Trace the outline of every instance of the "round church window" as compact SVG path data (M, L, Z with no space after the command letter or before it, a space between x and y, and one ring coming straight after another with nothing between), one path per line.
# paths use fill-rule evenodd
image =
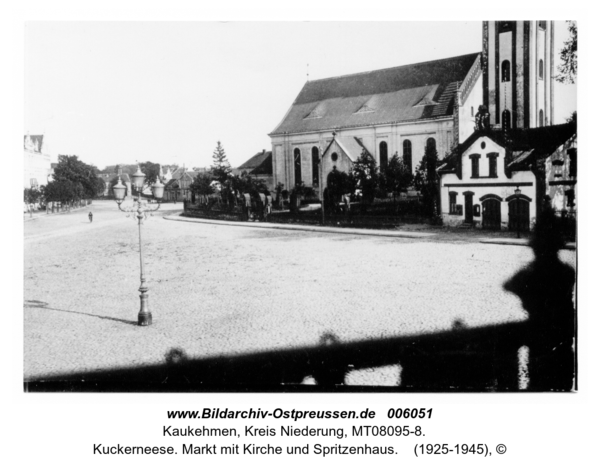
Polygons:
M334 162L336 162L338 158L338 154L334 152L331 156L331 160Z
M481 148L484 149L485 149L486 145L486 144L485 142L481 142Z

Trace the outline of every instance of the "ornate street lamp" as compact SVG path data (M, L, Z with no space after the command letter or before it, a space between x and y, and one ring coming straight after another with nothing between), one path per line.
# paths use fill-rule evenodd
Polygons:
M521 191L518 186L515 190L516 202L516 213L517 233L517 238L520 238L520 222L521 218L520 211L521 209L519 200L520 200Z
M145 176L138 165L138 171L131 176L134 185L137 191L137 199L131 207L122 208L121 206L126 194L126 188L122 183L119 175L118 183L113 187L116 202L120 210L129 214L135 214L134 217L138 219L139 235L140 267L140 276L141 284L139 289L140 293L140 310L138 316L138 325L143 326L149 326L152 322L152 316L148 308L148 289L145 284L145 279L143 255L142 230L143 220L147 218L147 213L157 211L160 207L160 203L164 193L164 187L157 176L157 182L151 187L154 198L158 201L158 205L154 208L150 208L148 204L141 196L145 180Z

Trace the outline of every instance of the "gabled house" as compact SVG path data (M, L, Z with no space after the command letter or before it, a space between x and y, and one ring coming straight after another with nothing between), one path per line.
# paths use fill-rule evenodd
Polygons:
M275 186L273 182L273 166L272 151L267 151L263 149L263 151L256 154L238 167L232 170L233 175L242 175L244 172L256 179L263 180L270 191L273 191Z
M98 176L100 178L105 182L105 188L103 196L113 196L112 188L117 182L120 177L122 183L126 188L126 199L131 199L133 194L132 187L132 183L128 173L124 172L123 168L119 165L117 165L114 173L99 173Z
M466 224L491 229L505 229L525 231L530 229L538 213L549 199L558 211L567 209L575 210L576 163L576 128L575 123L535 128L521 128L512 130L486 129L477 131L455 149L454 153L446 159L438 171L440 179L441 214L446 225Z
M170 201L174 202L186 200L194 202L195 196L191 191L190 186L193 182L194 178L201 172L196 170L187 170L183 167L180 167L173 172L170 180L165 184L164 199L165 203Z
M475 114L483 98L482 74L480 54L474 53L445 59L306 82L282 121L270 134L272 143L274 184L283 183L287 190L301 182L319 191L320 175L319 160L323 160L324 180L334 167L347 172L353 161L366 149L383 169L396 152L414 171L424 154L426 145L433 145L442 157L472 132Z

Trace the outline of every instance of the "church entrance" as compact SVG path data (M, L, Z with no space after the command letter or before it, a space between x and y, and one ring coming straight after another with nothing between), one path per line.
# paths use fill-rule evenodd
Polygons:
M530 227L530 203L528 200L512 198L509 202L509 230L514 231L529 231Z
M491 198L484 199L482 203L482 228L486 229L495 230L499 230L501 227L501 203L499 199L490 197Z

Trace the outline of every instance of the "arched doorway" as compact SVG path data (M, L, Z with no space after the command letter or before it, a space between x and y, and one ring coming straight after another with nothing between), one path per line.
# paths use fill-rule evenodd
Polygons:
M509 209L509 230L514 231L529 231L530 227L530 205L531 199L527 196L521 195L518 197L514 195L507 198Z
M496 195L489 194L479 198L482 203L482 229L499 230L501 227L501 204L502 198Z

